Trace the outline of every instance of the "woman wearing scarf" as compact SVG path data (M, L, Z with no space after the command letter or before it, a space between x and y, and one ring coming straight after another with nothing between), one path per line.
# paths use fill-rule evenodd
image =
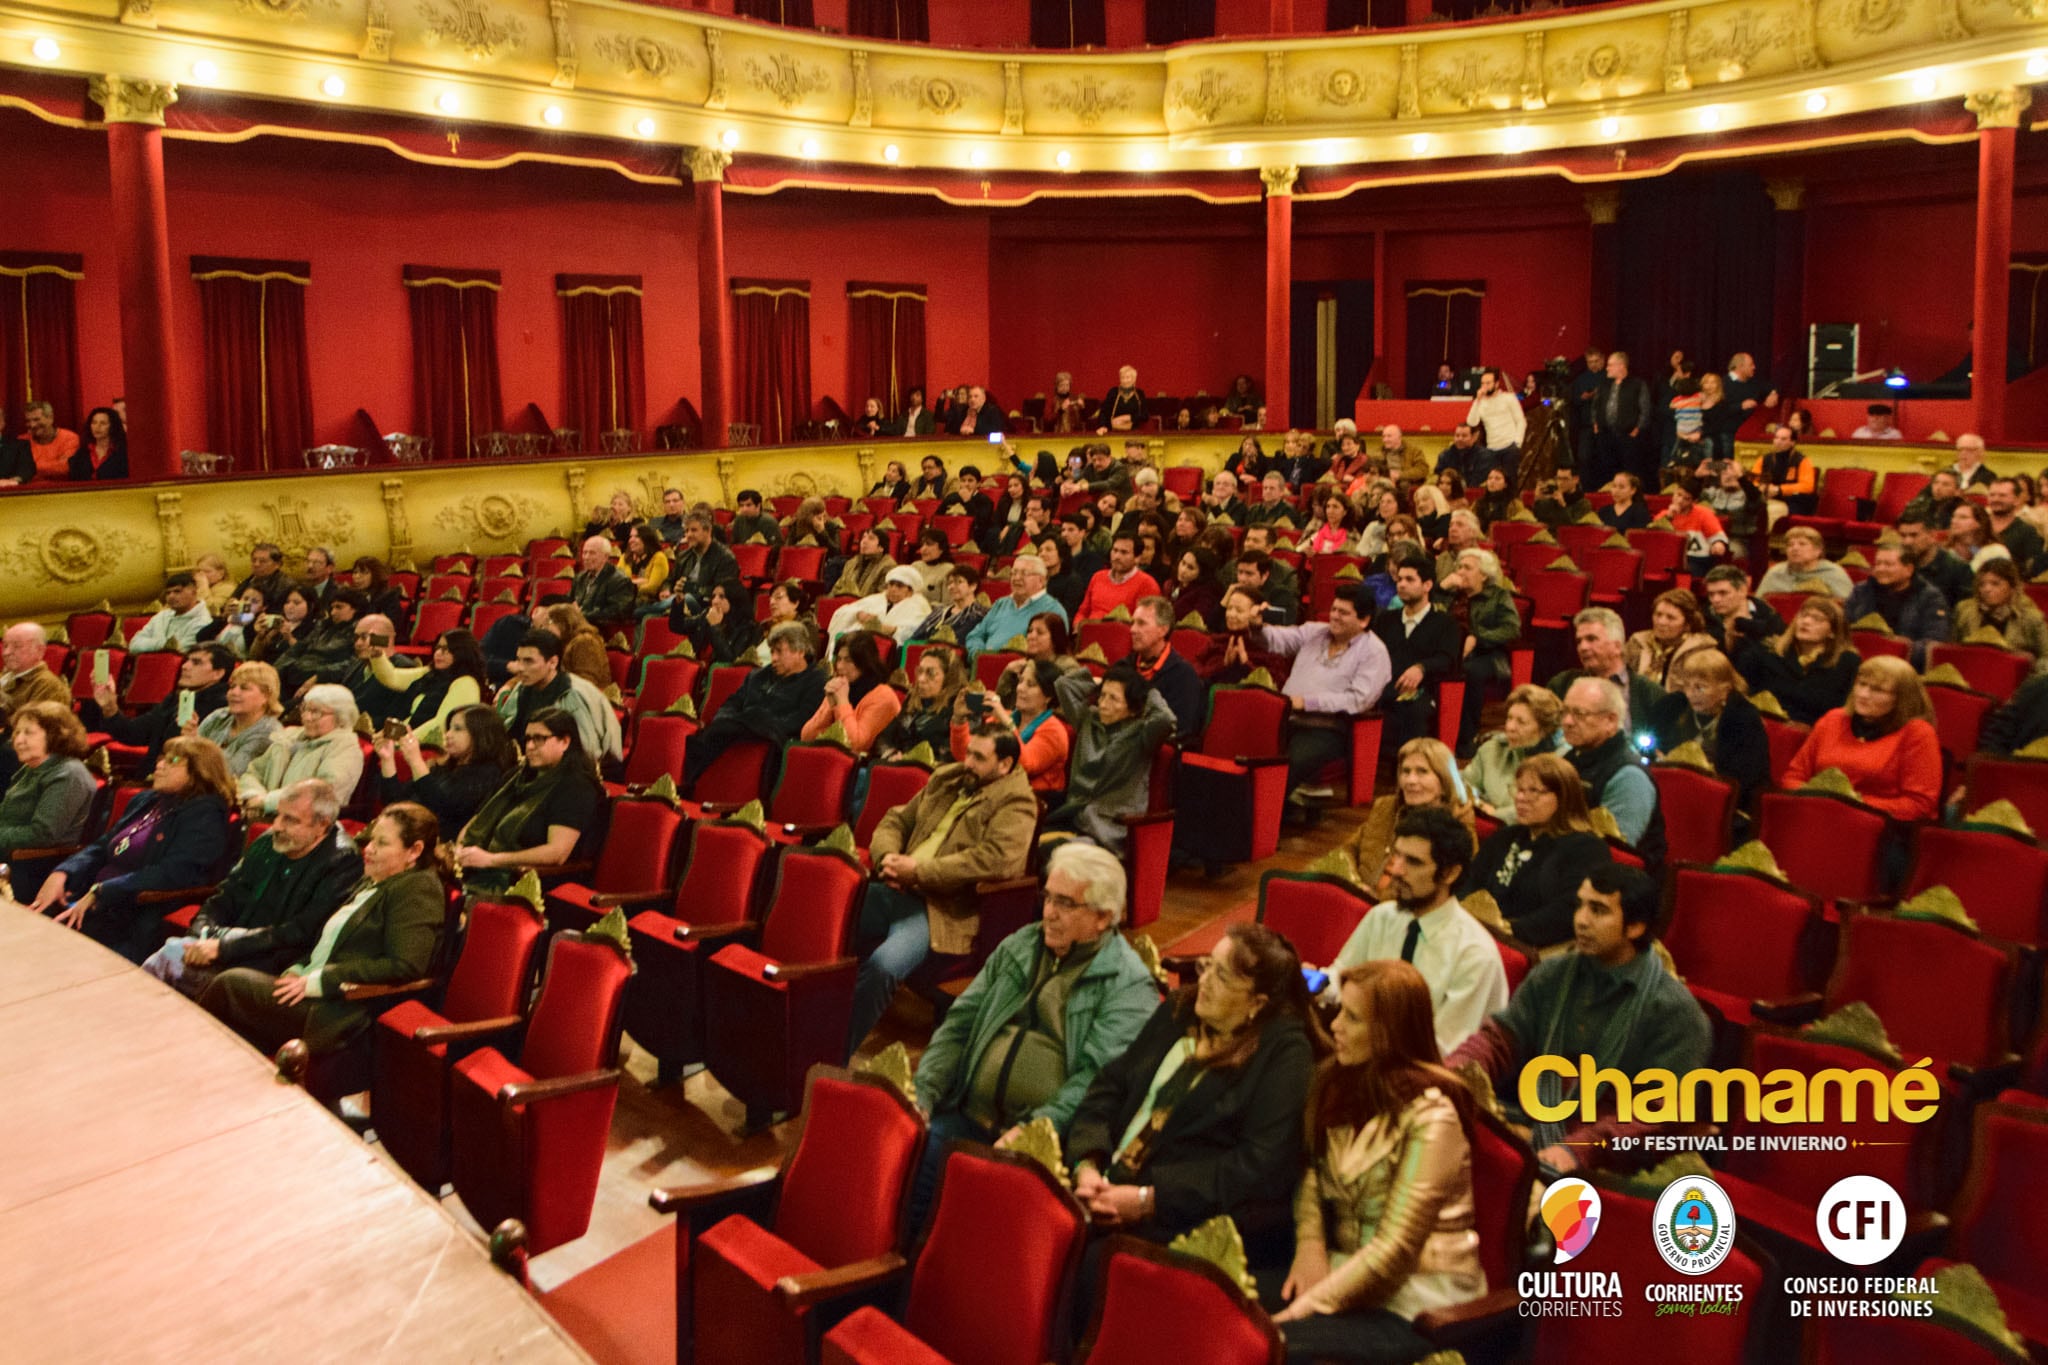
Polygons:
M841 726L848 746L855 754L865 754L901 710L901 703L887 681L887 673L882 664L875 634L858 630L839 639L833 674L824 684L824 698L799 733L802 741L818 739L834 724Z
M405 708L402 714L421 747L440 747L448 718L458 710L481 703L487 684L487 670L482 650L475 636L465 628L446 631L436 639L427 669L399 668L387 653L374 653L368 663L373 676L385 687L404 694Z
M994 694L983 693L982 717L989 724L1016 732L1022 750L1020 764L1027 774L1033 790L1049 801L1057 797L1066 785L1070 737L1067 727L1053 712L1057 681L1064 674L1056 664L1042 659L1018 663L1013 687L1014 713ZM953 707L950 744L955 760L964 759L974 719L963 695Z
M524 763L484 804L460 832L451 856L467 891L505 891L527 870L555 867L572 860L583 844L585 831L594 829L603 806L603 792L594 764L581 745L575 718L559 707L545 707L529 717L518 737L524 752Z
M727 583L715 583L703 613L688 620L683 633L690 641L699 659L712 663L750 662L750 654L760 642L760 631L753 618L753 596L744 592L732 593ZM788 605L785 588L778 586L773 593Z
M945 750L953 717L954 702L967 682L962 653L944 644L927 647L919 658L906 703L875 741L874 752L882 761L898 758L922 744L928 745L935 757Z
M1084 672L1063 676L1056 685L1062 716L1075 730L1071 768L1064 802L1046 815L1045 830L1079 833L1121 857L1129 833L1120 817L1144 812L1149 806L1149 780L1154 754L1176 733L1177 721L1165 698L1140 676L1128 658L1111 667L1098 684Z

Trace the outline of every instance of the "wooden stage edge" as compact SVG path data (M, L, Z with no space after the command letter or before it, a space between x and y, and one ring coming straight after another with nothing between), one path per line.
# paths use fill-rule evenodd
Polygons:
M515 1282L492 1266L482 1245L388 1160L297 1088L279 1081L269 1063L191 1002L83 936L11 904L0 905L0 1321L6 1324L0 1357L21 1362L370 1362L588 1361L588 1357Z

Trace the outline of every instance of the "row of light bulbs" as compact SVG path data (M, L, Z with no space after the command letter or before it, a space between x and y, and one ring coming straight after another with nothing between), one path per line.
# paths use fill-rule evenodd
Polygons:
M1502 130L1503 148L1510 154L1525 152L1534 144L1533 129L1525 125L1511 125ZM1941 80L1934 72L1921 72L1906 77L1916 98L1930 100L1941 93ZM55 64L62 56L58 41L46 36L33 40L30 52L39 63ZM189 70L193 83L204 86L218 82L219 70L215 62L203 59L194 62ZM1694 114L1701 131L1718 131L1726 117L1719 106L1705 106ZM454 116L461 112L461 99L452 89L437 93L433 105L441 114ZM340 75L328 75L318 83L322 96L338 100L346 94L346 83ZM1821 116L1831 107L1827 94L1818 91L1807 94L1801 103L1808 115ZM1622 119L1609 115L1601 119L1597 127L1602 138L1610 141L1622 135ZM2048 78L2048 54L2035 54L2027 61L2026 74L2033 79ZM540 112L540 121L549 127L561 127L567 117L561 105L548 104ZM652 139L659 129L655 118L644 115L633 124L633 132L642 139ZM1434 142L1430 133L1416 133L1408 139L1415 156L1427 156ZM815 161L822 152L817 138L805 137L797 147L800 158ZM986 167L991 157L986 147L971 147L967 161L974 168ZM718 139L727 151L737 148L740 139L737 129L725 128ZM1147 148L1139 153L1141 169L1156 169L1160 160L1157 152ZM1054 164L1062 171L1073 169L1073 154L1067 149L1056 150ZM901 149L892 142L881 149L882 160L892 165L900 161ZM1245 148L1233 146L1225 152L1232 167L1245 164Z

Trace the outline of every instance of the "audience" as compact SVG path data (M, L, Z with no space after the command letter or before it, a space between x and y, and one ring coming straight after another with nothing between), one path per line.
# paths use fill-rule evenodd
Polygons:
M1934 525L1928 514L1909 507L1896 524L1901 555L1913 568L1916 576L1940 590L1951 609L1971 594L1974 584L1970 566L1937 539Z
M242 773L237 783L237 797L251 820L274 816L282 791L305 778L319 778L329 783L344 806L349 802L362 776L365 758L354 729L359 710L347 688L323 683L310 689L299 702L299 726L282 728Z
M129 638L128 649L137 654L161 650L187 650L198 642L213 623L213 614L202 599L197 579L190 573L175 573L165 578L163 590L164 606Z
M1979 748L1982 752L2001 756L2014 754L2048 734L2048 675L2038 674L2022 684L2013 697L1986 717L1980 737Z
M896 641L909 642L919 626L931 615L931 606L922 593L921 576L912 566L891 566L875 590L839 607L833 614L827 628L828 644L835 651L842 640L854 632L877 631Z
M1033 790L1049 801L1063 793L1067 783L1071 737L1068 727L1056 713L1058 680L1070 673L1085 674L1083 669L1064 670L1049 659L1028 658L1009 665L1001 682L1006 683L1012 699L1006 704L998 693L964 691L955 699L951 733L951 751L956 761L964 759L972 726L978 721L999 731L1014 732L1021 747L1020 762ZM970 703L977 694L981 697L979 717Z
M686 751L683 787L688 790L724 751L743 741L766 742L778 762L781 748L798 737L805 721L815 713L825 698L824 680L813 666L815 647L813 634L801 621L777 623L767 634L768 663L755 669L701 730L691 736Z
M66 480L70 479L72 457L80 448L78 433L57 426L53 404L43 400L31 400L24 408L28 442L37 476L46 479Z
M900 712L902 703L887 682L887 672L877 647L878 636L865 630L841 637L834 655L834 673L824 681L824 695L815 713L801 726L800 739L807 741L817 739L836 723L841 729L848 747L856 754L866 754Z
M1651 678L1628 666L1624 625L1618 613L1603 607L1588 607L1573 617L1574 641L1580 667L1554 676L1547 685L1562 700L1574 684L1587 677L1612 681L1624 693L1629 715L1646 717L1664 695L1664 688Z
M1478 812L1497 817L1512 810L1517 770L1523 761L1534 754L1554 752L1564 745L1560 732L1562 701L1546 688L1527 683L1510 691L1505 707L1502 730L1487 737L1478 746L1461 774L1469 797Z
M1785 560L1766 572L1757 590L1766 595L1824 592L1839 600L1849 599L1854 587L1846 572L1838 565L1823 558L1823 539L1819 531L1807 526L1798 526L1786 531L1784 538Z
M98 785L82 761L89 751L85 728L69 710L54 702L30 702L11 712L11 747L17 766L0 801L0 859L12 859L19 851L77 843L84 833Z
M1417 548L1404 546L1391 556L1393 581L1398 605L1380 612L1373 618L1371 630L1387 651L1392 683L1381 707L1386 719L1383 743L1396 748L1415 738L1437 732L1438 686L1458 666L1462 656L1461 631L1451 612L1432 603L1437 571L1427 555Z
M1710 619L1708 628L1718 635L1724 652L1737 652L1743 640L1765 641L1775 638L1785 630L1785 622L1767 602L1751 597L1748 574L1735 565L1719 565L1707 573L1702 581Z
M907 700L873 742L873 753L883 761L900 757L921 744L928 745L933 756L944 752L952 741L952 729L957 725L956 704L967 684L961 651L941 644L925 648L912 674ZM964 738L958 747L964 754Z
M1941 750L1931 718L1933 711L1919 676L1906 661L1892 656L1877 656L1861 662L1847 705L1822 715L1783 773L1780 787L1796 791L1822 771L1837 770L1846 777L1861 803L1901 821L1932 820L1939 810L1943 769Z
M482 650L474 635L464 628L446 631L436 639L425 669L400 668L386 649L376 648L366 663L379 682L403 698L397 714L421 747L441 747L445 725L454 713L482 703L488 683ZM569 651L578 647L584 637L570 628ZM575 607L562 604L561 612L575 612Z
M627 624L633 619L639 590L632 578L613 563L615 544L609 535L593 534L583 541L578 560L579 568L572 579L570 601L582 611L586 618L603 629Z
M1472 835L1475 829L1473 805L1457 773L1454 754L1437 739L1425 737L1408 740L1398 748L1394 769L1395 790L1375 798L1350 845L1350 855L1364 886L1377 890L1387 881L1382 870L1393 842L1396 826L1415 810L1434 808L1449 811Z
M971 655L1004 649L1009 640L1024 635L1039 615L1050 613L1064 629L1070 614L1046 590L1047 573L1045 561L1035 554L1018 556L1010 566L1010 594L993 601L987 613L966 637L965 643Z
M1656 788L1646 771L1630 724L1632 713L1622 689L1606 678L1584 677L1573 683L1564 696L1562 732L1569 747L1564 755L1585 784L1589 806L1605 807L1612 816L1622 838L1653 868L1660 866L1665 846L1664 825Z
M450 861L461 884L470 892L504 892L528 870L559 868L597 845L604 813L603 791L594 762L583 747L576 719L560 708L546 707L525 718L518 731L524 760L482 804L452 840Z
M1120 607L1130 614L1142 598L1161 596L1161 589L1152 575L1137 567L1137 534L1120 528L1112 535L1108 567L1095 574L1090 580L1075 619L1088 620L1106 617Z
M1254 631L1258 648L1293 660L1283 691L1294 714L1289 736L1289 801L1305 805L1303 789L1325 765L1348 757L1350 750L1349 717L1372 710L1391 679L1390 661L1384 644L1365 628L1367 617L1364 600L1357 590L1339 590L1331 605L1327 622L1313 622L1300 626L1261 626Z
M231 775L240 778L256 758L268 749L283 728L278 719L283 710L278 673L270 665L258 662L239 663L229 675L224 705L201 718L196 717L182 728L183 735L207 740L221 748Z
M378 766L377 789L382 802L412 801L427 807L444 829L460 831L495 791L511 776L521 757L496 710L484 705L469 705L452 712L440 737L443 752L438 761L427 758L419 731L407 729L394 738L390 726L373 738L373 750ZM398 762L402 757L408 776L400 778Z
M1969 643L1977 632L1988 629L2002 637L2004 648L2029 656L2038 672L2048 657L2048 621L2026 592L2024 583L2012 560L1994 557L1985 561L1975 572L1972 595L1956 604L1953 615L1952 636L1957 643Z
M1683 743L1698 743L1716 773L1734 783L1740 792L1739 804L1746 810L1769 779L1770 759L1769 742L1759 713L1744 695L1743 681L1725 654L1710 647L1687 655L1674 672L1672 693L1661 700L1646 719L1658 754L1666 757Z
M1660 594L1653 603L1650 629L1630 635L1624 645L1624 662L1631 673L1649 679L1661 689L1670 690L1684 660L1701 651L1715 649L1717 641L1707 630L1707 623L1694 595L1686 589L1673 589Z
M622 735L617 717L597 684L564 668L563 641L548 630L535 629L523 636L511 666L512 682L498 694L495 705L509 735L524 735L526 722L544 709L558 709L570 716L578 728L580 748L595 762L617 761L622 755Z
M1064 800L1044 816L1045 831L1077 833L1120 855L1129 834L1121 819L1150 809L1150 776L1155 753L1174 736L1176 719L1164 695L1146 681L1129 659L1112 666L1097 683L1084 671L1068 673L1057 681L1058 708L1073 734Z
M1752 693L1768 692L1778 701L1788 720L1808 725L1846 702L1862 660L1849 645L1849 625L1842 606L1829 596L1809 596L1795 613L1791 625L1769 639L1743 632L1732 659Z
M1579 885L1586 875L1611 861L1608 845L1592 828L1584 783L1566 758L1554 752L1540 752L1525 758L1514 772L1510 811L1512 820L1483 840L1459 890L1466 895L1484 892L1492 896L1517 939L1537 947L1549 947L1570 938Z
M1893 634L1910 641L1913 668L1924 667L1927 646L1931 643L1947 643L1952 636L1948 604L1939 589L1917 577L1899 545L1879 543L1872 551L1870 577L1854 587L1843 608L1852 628L1872 614L1880 618Z
M1194 666L1172 646L1171 637L1175 628L1174 605L1162 596L1150 596L1140 599L1132 611L1130 626L1131 653L1126 657L1139 676L1164 698L1175 718L1177 737L1184 744L1192 740L1204 725L1208 690Z
M94 683L91 702L82 704L78 711L88 730L104 733L113 741L143 750L141 766L145 770L154 762L168 740L180 733L181 708L188 707L191 715L203 717L225 705L229 673L236 663L232 654L218 643L205 643L186 651L175 690L140 715L124 715L117 705L117 695L111 683Z

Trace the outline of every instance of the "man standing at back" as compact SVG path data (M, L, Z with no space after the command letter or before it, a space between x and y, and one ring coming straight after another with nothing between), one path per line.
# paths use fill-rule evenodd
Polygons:
M1654 462L1649 470L1643 469L1644 431L1650 415L1650 393L1644 381L1631 375L1627 353L1615 350L1606 357L1605 378L1592 396L1593 472L1585 481L1593 487L1604 487L1616 473L1629 472L1643 479L1654 474Z

